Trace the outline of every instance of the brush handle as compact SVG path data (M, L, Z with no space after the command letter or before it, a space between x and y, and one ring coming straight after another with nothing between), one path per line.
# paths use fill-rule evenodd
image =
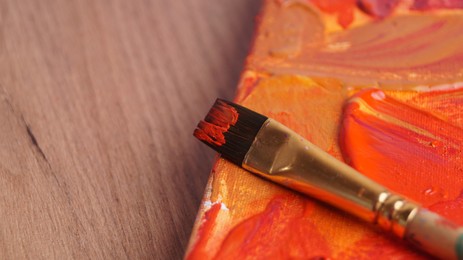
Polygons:
M463 228L443 217L426 209L421 208L418 204L409 201L402 196L386 192L381 195L378 200L377 217L375 223L385 230L394 234L400 238L404 239L418 248L442 259L463 259Z
M450 221L437 214L425 209L419 209L416 215L408 223L404 239L427 252L443 259L463 259L463 228L458 226Z
M263 125L256 136L243 161L242 167L265 178L323 201L341 209L369 222L380 226L385 230L391 232L400 238L408 241L427 252L444 259L463 259L463 230L437 214L421 209L420 205L390 191L386 188L363 175L359 172L338 160L283 125L269 118Z
M243 161L242 167L265 178L333 205L372 223L376 223L378 218L378 210L384 210L385 220L386 225L390 205L395 204L396 197L391 195L385 187L371 180L357 171L327 153L275 120L268 119L261 128L256 136Z

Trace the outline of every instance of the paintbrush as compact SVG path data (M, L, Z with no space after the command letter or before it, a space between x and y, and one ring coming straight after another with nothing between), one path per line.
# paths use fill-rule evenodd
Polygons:
M421 249L435 256L445 259L463 259L463 229L449 220L437 214L422 208L419 204L389 190L385 187L371 180L354 169L333 157L279 122L234 103L219 99L215 103L203 121L199 123L193 135L221 154L224 158L241 167L264 178L318 199L350 213L364 220L374 224Z

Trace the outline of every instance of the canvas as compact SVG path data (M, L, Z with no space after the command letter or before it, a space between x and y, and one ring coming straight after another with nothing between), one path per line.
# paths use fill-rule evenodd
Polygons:
M461 163L463 142L463 67L463 6L461 1L416 0L412 1L321 1L286 1L266 0L260 14L253 46L242 74L235 101L257 112L276 119L340 160L352 166L365 175L395 191L401 193L463 226L463 167ZM262 179L218 157L212 171L186 254L187 259L423 259L430 257L387 235L376 227L372 226L316 200ZM463 257L463 247L459 253Z

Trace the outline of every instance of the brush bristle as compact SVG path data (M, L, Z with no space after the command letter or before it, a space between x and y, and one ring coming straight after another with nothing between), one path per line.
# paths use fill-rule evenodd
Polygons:
M260 114L234 103L221 99L217 99L215 103L203 121L200 121L194 132L194 136L221 154L226 159L240 166L242 163L246 154L250 148L258 132L264 123L268 118Z

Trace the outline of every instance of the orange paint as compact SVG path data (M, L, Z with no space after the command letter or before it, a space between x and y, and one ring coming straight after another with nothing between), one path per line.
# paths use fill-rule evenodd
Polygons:
M463 83L456 83L458 84L447 85L448 89L437 91L426 92L417 94L403 101L428 112L434 114L448 122L457 126L463 127L463 114L461 108L463 105Z
M451 203L444 201L456 199L462 191L463 175L463 168L461 164L463 141L463 129L451 124L444 120L446 109L441 108L440 112L443 116L429 113L389 97L383 92L379 90L365 90L353 96L348 102L344 110L343 125L341 135L341 147L347 162L364 174L395 191L408 196L422 203L426 206L432 206L436 203ZM445 206L435 207L436 211L456 221L461 221L461 216L448 213ZM432 94L434 99L439 99L442 92L426 93L429 98ZM454 107L448 107L448 111L454 112Z

